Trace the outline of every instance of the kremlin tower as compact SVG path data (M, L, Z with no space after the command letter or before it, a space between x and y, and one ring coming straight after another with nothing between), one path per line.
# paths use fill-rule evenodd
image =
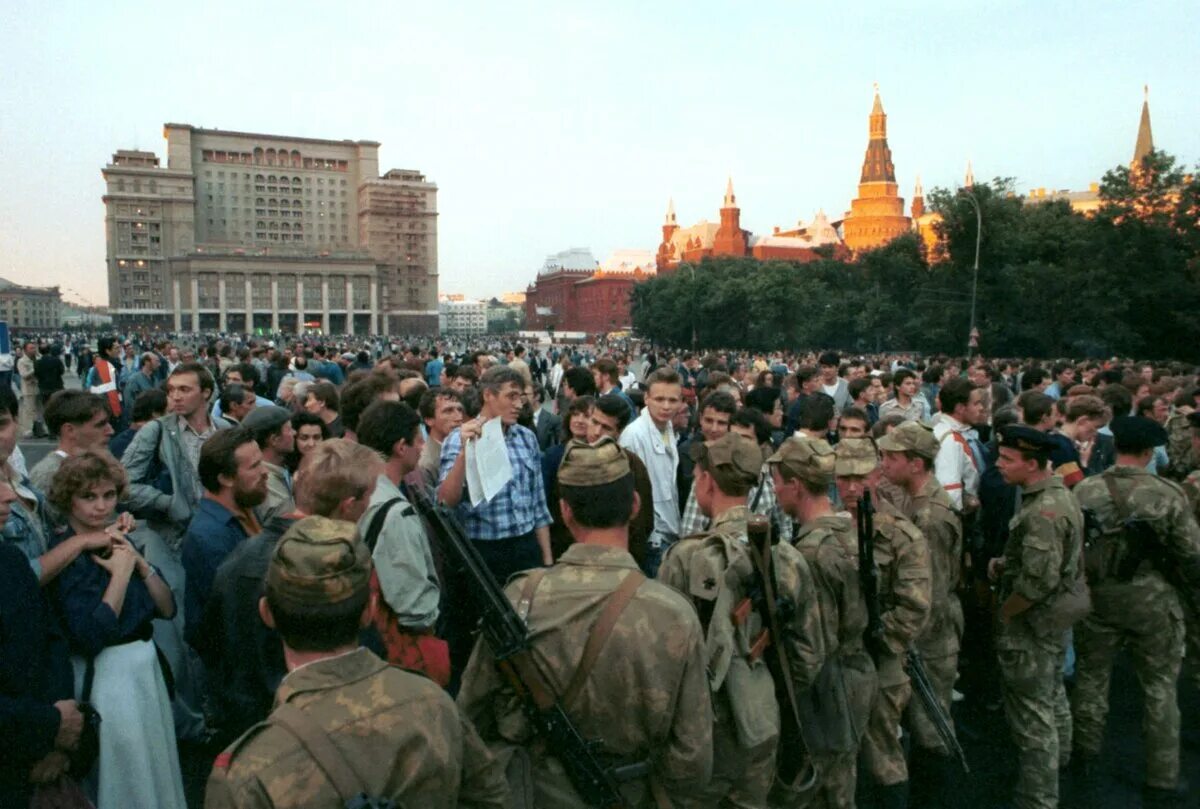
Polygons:
M891 153L887 143L886 118L877 87L869 122L869 140L864 160L857 197L852 202L843 224L843 236L846 246L856 252L881 246L911 230L911 220L904 215L904 199L899 196Z
M748 232L741 229L740 224L740 210L736 205L731 176L727 182L723 206L720 210L720 225L713 239L713 247L712 254L718 256L743 256L748 254Z

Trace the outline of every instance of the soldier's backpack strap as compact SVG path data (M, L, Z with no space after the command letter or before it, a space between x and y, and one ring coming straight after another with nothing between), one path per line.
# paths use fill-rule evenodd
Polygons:
M320 769L323 771L345 806L364 793L364 783L346 758L333 743L326 732L307 714L290 703L285 703L270 714L268 722L281 727L297 739Z
M517 606L517 613L522 621L527 621L535 593L549 568L539 567L530 571L526 578Z
M637 590L645 580L645 576L637 569L628 574L615 591L609 595L588 637L579 663L562 697L562 707L569 709L579 695L619 617L632 600Z

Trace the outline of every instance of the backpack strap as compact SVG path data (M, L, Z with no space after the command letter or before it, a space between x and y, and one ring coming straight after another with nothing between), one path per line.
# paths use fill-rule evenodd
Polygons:
M324 773L344 804L348 803L357 796L364 793L363 782L344 755L335 746L327 733L306 713L290 703L285 703L271 713L268 722L282 728L295 738Z
M640 571L636 570L627 575L615 591L609 595L588 637L579 663L562 697L563 708L569 708L579 695L619 617L632 600L637 590L646 578Z
M398 497L387 501L381 505L369 524L366 532L363 538L368 550L373 554L380 534L382 530L388 514L393 507L404 500Z

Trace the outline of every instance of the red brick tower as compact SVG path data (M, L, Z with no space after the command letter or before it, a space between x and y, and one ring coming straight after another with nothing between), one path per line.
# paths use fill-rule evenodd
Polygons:
M845 243L852 250L857 251L878 247L909 231L912 222L903 214L903 198L899 197L891 151L887 142L886 116L876 87L873 107L869 121L869 141L864 160L857 196L851 203L851 209L847 214L843 226Z
M720 211L720 225L714 236L712 254L717 255L744 256L748 254L748 233L740 228L740 210L737 206L732 184L732 179L729 177L723 205Z
M669 269L672 265L678 262L678 258L675 254L675 248L671 241L673 236L679 229L673 205L673 199L669 199L665 220L662 226L662 241L659 246L656 256L656 268L659 273Z

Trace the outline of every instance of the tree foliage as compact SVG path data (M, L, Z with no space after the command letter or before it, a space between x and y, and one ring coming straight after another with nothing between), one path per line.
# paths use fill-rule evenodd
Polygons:
M1155 151L1137 168L1119 167L1107 173L1100 188L1101 208L1090 217L1074 212L1064 200L1029 205L1013 192L1013 181L1004 177L966 190L935 189L927 198L927 206L942 217L936 226L941 244L932 262L915 233L845 262L827 257L805 264L737 258L708 258L635 286L633 293L633 324L640 335L666 345L697 346L757 349L831 347L852 351L908 350L960 353L966 350L980 219L976 315L983 353L994 356L1102 356L1116 354L1200 360L1200 178L1180 171L1173 157Z

